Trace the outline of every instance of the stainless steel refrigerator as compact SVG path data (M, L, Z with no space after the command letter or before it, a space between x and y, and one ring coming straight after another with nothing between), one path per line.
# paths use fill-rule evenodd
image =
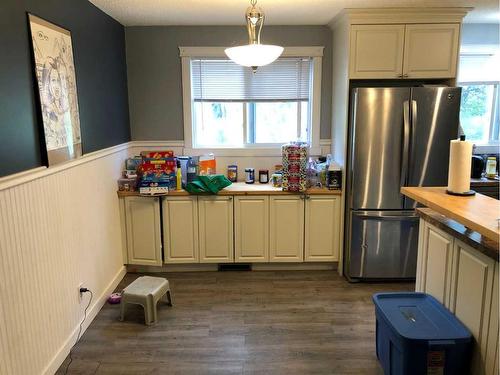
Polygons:
M403 279L415 277L418 240L418 218L414 210L416 203L400 193L401 186L447 186L449 151L449 141L458 137L461 88L431 87L399 87L383 88L368 88L354 88L352 92L347 165L346 224L346 275L350 280L373 279Z

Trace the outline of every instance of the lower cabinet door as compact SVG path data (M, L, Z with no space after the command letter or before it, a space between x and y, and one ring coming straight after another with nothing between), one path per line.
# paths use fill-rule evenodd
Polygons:
M449 307L449 301L452 257L453 253L453 237L443 232L427 222L424 228L423 250L424 256L422 266L422 290L431 295L447 307Z
M486 359L485 364L486 374L491 375L498 375L498 363L499 329L499 263L496 261L495 267L491 308L489 328L488 331L488 338L486 352Z
M125 197L125 210L126 232L128 264L149 265L162 266L161 232L160 223L160 213L159 198L155 197Z
M233 196L214 196L206 197L198 197L199 231L200 263L225 263L234 261L233 236Z
M493 283L495 268L495 261L458 240L455 239L455 246L454 253L455 257L452 278L452 292L450 309L458 318L462 323L468 327L474 337L476 343L473 357L472 370L472 374L484 374L486 365L486 357L488 342L488 334L490 318L490 311L492 300Z
M163 225L163 237L164 243L165 263L199 263L198 230L198 214L197 197L185 196L187 197L170 197L164 198L162 203Z
M269 262L269 196L236 196L234 200L234 224L235 228L234 232L235 240L235 262Z
M304 203L303 196L270 196L270 262L302 262L304 253Z
M305 207L305 248L304 246L305 261L309 262L320 261L338 261L339 257L340 216L340 199L335 196L306 196Z

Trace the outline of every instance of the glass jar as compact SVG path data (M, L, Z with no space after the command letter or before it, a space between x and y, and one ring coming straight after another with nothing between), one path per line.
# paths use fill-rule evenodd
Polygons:
M255 169L253 168L245 168L245 183L249 184L253 184L255 181Z
M259 170L259 183L260 183L264 184L269 182L269 172L266 168L265 170Z
M496 170L497 164L496 157L488 157L487 160L486 167L486 171L485 173L486 177L493 178L496 176Z

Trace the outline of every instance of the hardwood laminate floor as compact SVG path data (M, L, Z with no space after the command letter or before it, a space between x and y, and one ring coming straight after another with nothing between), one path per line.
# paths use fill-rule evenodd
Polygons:
M158 304L158 324L150 327L144 325L144 315L141 306L129 305L125 322L119 322L119 305L105 305L73 350L73 360L67 374L291 374L383 374L375 355L375 325L374 308L371 297L375 292L413 290L414 283L368 283L350 284L333 271L275 271L271 272L207 272L154 274L168 278L172 291L174 307ZM127 274L116 290L120 290L141 274ZM63 374L68 362L67 358L56 374Z

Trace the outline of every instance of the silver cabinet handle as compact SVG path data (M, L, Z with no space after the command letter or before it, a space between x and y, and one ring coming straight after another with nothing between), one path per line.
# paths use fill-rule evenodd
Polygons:
M305 197L308 201L311 197L309 195L306 195Z
M228 198L229 201L233 200L233 197L231 196L229 197Z
M403 78L403 74L398 74L397 77L399 78Z
M407 78L410 76L407 74L403 74L402 76L403 78Z

